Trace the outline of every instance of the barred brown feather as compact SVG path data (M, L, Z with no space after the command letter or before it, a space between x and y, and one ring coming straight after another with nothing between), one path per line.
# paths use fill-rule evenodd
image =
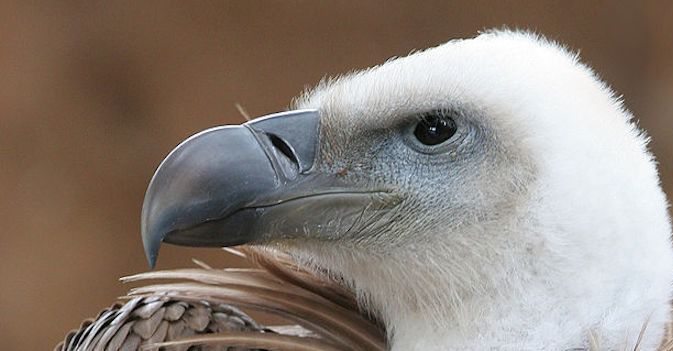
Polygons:
M168 350L186 350L197 345L199 350L317 350L328 351L351 350L369 350L382 351L387 348L383 330L376 321L360 312L353 294L337 282L320 278L296 266L289 257L279 253L270 254L247 248L236 253L248 258L255 268L249 269L213 269L203 263L197 262L202 268L150 272L122 278L126 282L153 280L169 280L178 282L141 286L131 290L124 305L117 304L103 311L93 321L85 321L79 329L70 333L55 350L65 351L163 349ZM297 325L288 327L263 327L238 308L240 307L276 315Z

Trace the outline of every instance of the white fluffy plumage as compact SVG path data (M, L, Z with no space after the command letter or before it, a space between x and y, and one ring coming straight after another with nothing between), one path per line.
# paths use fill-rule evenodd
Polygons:
M669 320L673 258L666 198L660 187L655 160L647 148L647 139L614 93L575 55L557 44L530 33L499 31L485 33L468 40L457 40L324 83L297 100L296 107L319 109L333 132L324 138L331 142L329 151L345 161L332 167L346 167L357 175L359 164L347 150L354 132L375 124L384 126L398 116L440 108L469 109L475 124L483 126L489 147L481 150L479 165L454 172L429 200L446 205L438 215L417 206L411 211L417 219L392 235L360 240L357 245L330 247L308 241L286 245L306 261L326 268L348 280L365 306L381 316L388 329L392 350L557 350L580 349L620 350L634 346L642 327L647 324L640 350L656 350ZM378 167L368 166L375 176L386 177L400 161L372 155ZM418 161L419 174L407 174L406 190L431 186L419 180L429 165ZM458 149L456 157L474 158Z

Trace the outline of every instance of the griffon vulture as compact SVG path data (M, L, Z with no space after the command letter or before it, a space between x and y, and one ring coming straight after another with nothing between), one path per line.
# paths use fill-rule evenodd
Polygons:
M557 44L529 33L494 31L466 40L456 40L359 72L324 81L295 100L293 109L235 126L215 127L188 138L172 151L160 165L147 190L142 216L142 237L150 265L154 265L161 242L193 246L227 246L251 244L287 254L309 273L329 278L354 296L365 320L376 319L388 338L384 347L394 351L509 350L621 350L627 347L653 351L661 344L669 320L673 260L666 198L660 187L655 160L647 148L647 138L609 87L573 54ZM380 345L353 342L344 348L374 349ZM324 349L337 346L329 336L312 340L324 340Z

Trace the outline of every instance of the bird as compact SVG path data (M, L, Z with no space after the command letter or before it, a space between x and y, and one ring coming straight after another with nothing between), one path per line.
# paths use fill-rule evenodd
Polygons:
M154 266L161 242L191 246L229 247L252 244L260 258L282 253L306 277L340 286L341 293L320 296L348 296L364 319L381 329L386 349L394 351L521 350L655 350L663 343L670 316L673 252L667 199L660 184L656 160L648 148L648 137L614 91L569 48L530 31L490 30L468 39L456 39L367 69L324 80L294 99L289 110L252 120L243 124L210 128L183 141L161 163L147 188L141 218L142 239L150 265ZM168 292L169 287L143 291ZM187 271L179 277L191 279Z

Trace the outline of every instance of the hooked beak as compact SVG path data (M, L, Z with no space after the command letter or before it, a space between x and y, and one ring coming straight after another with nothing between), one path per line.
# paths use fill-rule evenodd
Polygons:
M336 174L326 174L317 170L316 164L319 150L320 116L317 110L298 110L274 114L239 125L217 127L200 132L179 144L162 162L151 180L144 199L141 222L141 232L146 255L151 268L155 264L161 242L190 246L228 246L315 235L336 235L344 227L352 226L363 213L385 211L397 202L388 192L350 184Z

